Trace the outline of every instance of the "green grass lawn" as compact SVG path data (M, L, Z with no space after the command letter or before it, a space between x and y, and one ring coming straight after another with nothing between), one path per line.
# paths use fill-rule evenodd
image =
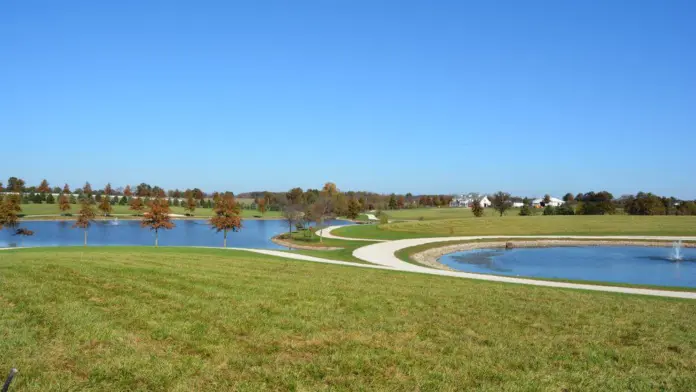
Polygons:
M686 216L640 216L618 215L592 216L540 216L527 217L513 216L458 219L393 223L385 225L348 226L334 230L332 234L356 238L396 239L427 237L480 235L686 235L696 235L696 217Z
M452 391L456 390L507 391L651 391L658 390L691 391L696 383L696 301L554 289L291 261L238 251L171 248L109 248L30 249L0 252L0 364L3 374L15 365L20 371L12 391L117 390L187 391L334 390Z
M316 246L317 249L308 250L306 249L294 249L289 252L333 260L346 261L364 264L368 263L353 256L353 251L359 247L368 245L373 242L359 241L353 241L339 240L323 238L321 242L318 235L308 236L310 231L292 232L292 239L284 239L284 241L289 241L298 245L307 246ZM323 249L320 247L331 248L342 248L340 249Z
M34 215L60 215L58 204L22 204L22 213L26 218L30 218ZM112 215L134 215L133 211L129 210L129 206L113 205ZM194 216L199 217L210 217L212 214L212 209L206 208L197 208L194 212ZM242 210L242 218L252 218L256 216L261 216L260 212L253 210ZM279 218L281 214L277 211L268 211L262 216L265 218ZM186 212L183 207L171 207L171 212L175 214L185 214ZM76 215L80 206L75 204L69 212ZM95 205L95 210L97 210Z
M397 220L430 220L447 219L470 218L474 217L470 208L451 208L447 207L439 208L431 207L433 208L420 208L397 210L387 210L383 211L392 219ZM497 214L493 209L488 208L484 210L484 216L496 216ZM515 215L519 213L519 209L511 209L508 213L508 215ZM542 214L540 210L538 214Z

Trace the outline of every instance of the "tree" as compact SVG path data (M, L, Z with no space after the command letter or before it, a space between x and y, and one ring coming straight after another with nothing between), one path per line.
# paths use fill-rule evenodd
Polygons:
M333 218L334 212L334 203L336 199L329 190L322 190L319 195L319 197L311 207L312 215L319 233L320 243L323 242L323 233L322 229L325 221L327 219Z
M90 199L93 193L91 186L89 182L86 182L83 188L82 189L84 194L88 196Z
M322 189L322 191L327 193L329 196L333 196L337 194L339 192L337 188L335 183L330 182L326 182L328 183L325 183Z
M482 199L480 198L475 198L472 203L471 208L472 212L475 217L482 217L484 213L484 208L481 203Z
M110 202L110 199L108 195L104 195L101 199L99 206L99 210L105 215L103 216L107 216L111 213L112 209L112 206Z
M113 193L113 191L110 183L107 183L104 189L104 194L107 195L112 195Z
M265 214L266 210L267 210L266 207L266 199L259 199L257 203L257 208L258 210L262 215Z
M70 204L77 204L77 198L75 196L71 194L69 198Z
M501 217L502 217L505 212L513 206L510 200L511 197L509 193L499 191L493 195L491 199L491 203L494 209L499 212Z
M46 196L46 203L49 204L55 204L55 200L54 196L50 193Z
M124 196L128 197L128 198L132 197L132 193L130 185L126 185L126 186L123 192Z
M121 197L118 203L119 205L123 206L127 204L128 200L129 199L125 196L124 196L122 197Z
M140 183L136 188L136 190L135 194L140 197L146 197L151 196L151 192L152 188L149 184L144 183Z
M546 194L543 199L543 206L544 206L548 205L551 201L551 196L548 194Z
M563 196L563 201L567 204L573 203L575 201L575 197L570 193L568 193Z
M64 194L60 195L58 200L59 202L59 211L60 209L62 215L67 214L71 207L67 194Z
M353 198L349 200L348 204L347 213L347 217L350 219L356 219L360 213L360 205L356 199Z
M155 231L155 247L158 247L158 234L159 230L168 230L176 227L169 216L170 210L168 203L164 200L157 197L149 205L149 211L145 212L143 220L141 222L141 227L147 227Z
M242 224L240 214L241 210L239 205L233 197L227 196L229 197L218 197L215 202L214 213L213 217L210 220L210 224L218 233L223 230L224 236L223 247L226 247L227 243L227 235L228 231L236 232L242 229Z
M290 191L286 193L286 199L287 197L289 203L292 204L301 204L302 202L303 196L303 192L302 188L297 187L290 190Z
M50 188L49 184L46 179L43 179L37 190L40 193L47 193L51 192L51 188Z
M4 191L3 184L4 183L0 182L0 192L3 192Z
M191 192L187 192L187 199L184 205L184 209L186 212L187 210L186 215L192 216L197 206L197 203L193 196Z
M23 192L25 184L25 181L16 177L10 177L8 180L7 186L7 190L11 192L14 192L19 193Z
M284 219L288 222L289 228L289 233L293 232L292 231L293 224L299 220L302 216L302 207L299 205L293 204L289 204L284 206L282 214Z
M554 207L550 205L546 205L543 211L543 215L555 215L556 213L555 209Z
M3 227L7 227L11 229L15 229L19 224L19 217L18 213L21 212L20 199L18 195L7 195L0 204L0 231Z
M531 203L530 199L525 197L522 201L523 205L520 210L519 215L522 216L529 216L533 215L533 212L530 205Z
M81 206L78 213L78 217L76 222L73 226L73 228L82 228L84 231L84 246L87 247L88 229L95 217L96 216L92 205L86 198L81 201Z
M397 209L397 201L394 193L393 192L390 196L388 204L388 206L390 210L394 210Z
M136 215L138 215L143 211L144 207L143 203L141 199L137 197L132 197L130 201L130 205L129 209L133 211L135 211Z
M71 192L70 193L70 188L68 184L66 183L63 188L62 192L65 194L70 194Z

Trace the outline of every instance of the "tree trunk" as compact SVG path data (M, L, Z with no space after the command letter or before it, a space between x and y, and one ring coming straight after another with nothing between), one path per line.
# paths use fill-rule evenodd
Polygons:
M158 230L155 230L155 247L158 247Z
M226 248L227 244L227 230L224 230L224 243L223 247Z
M84 247L88 246L87 245L87 243L88 233L86 229L85 228L84 235Z

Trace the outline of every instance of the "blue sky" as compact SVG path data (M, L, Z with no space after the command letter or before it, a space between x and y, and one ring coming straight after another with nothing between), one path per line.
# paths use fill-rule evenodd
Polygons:
M95 185L149 182L168 188L197 186L205 190L286 190L292 186L317 187L330 179L342 189L423 193L506 190L524 196L606 189L617 195L642 190L688 198L696 197L693 154L696 138L696 2L688 1L434 1L212 1L190 2L152 1L3 1L0 13L0 131L3 143L0 182L13 174L35 184L45 177L53 184L82 185L86 179Z

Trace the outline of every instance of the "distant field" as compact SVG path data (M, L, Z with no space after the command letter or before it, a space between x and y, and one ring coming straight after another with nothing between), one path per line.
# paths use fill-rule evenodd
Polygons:
M20 249L0 252L0 378L13 366L20 371L10 391L371 391L692 391L696 381L696 301L536 287L293 261L233 250L128 247L80 248Z
M583 216L539 216L526 217L514 216L457 219L430 221L403 222L384 225L371 225L349 226L337 229L333 233L337 235L356 238L391 239L449 236L486 235L696 235L696 217L678 216L631 216L627 215Z
M21 204L22 212L27 218L31 218L32 215L60 215L58 204ZM127 206L115 205L112 208L112 214L117 215L131 215L135 213ZM212 209L204 208L197 208L194 212L194 216L201 217L210 217L212 214ZM257 210L242 210L242 217L247 218L251 218L256 215L261 215ZM280 212L267 211L263 216L266 218L280 217ZM171 212L175 214L185 214L184 207L171 207ZM79 209L79 204L71 204L72 208L69 212L76 215ZM98 213L98 210L95 205L95 209Z
M474 217L470 208L448 208L423 208L396 210L385 210L384 212L392 219L398 220L402 219L407 220L427 220L448 219L467 218ZM488 208L484 210L484 216L496 216L497 214L493 209ZM519 209L513 209L508 211L508 215L515 215L519 213ZM540 210L538 214L542 214Z

